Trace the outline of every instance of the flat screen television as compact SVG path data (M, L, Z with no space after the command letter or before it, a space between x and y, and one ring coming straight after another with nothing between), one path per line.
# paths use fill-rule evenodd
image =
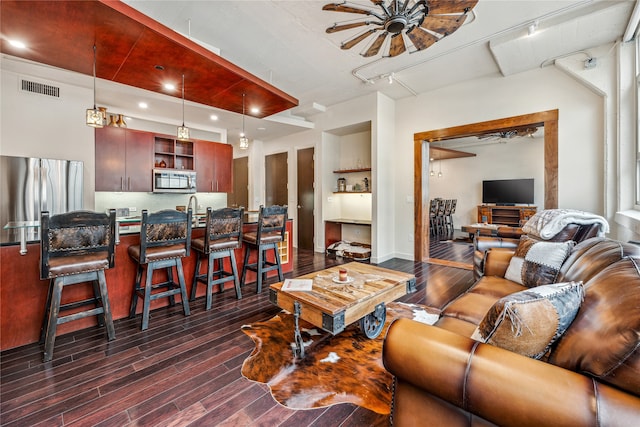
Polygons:
M482 203L489 204L503 205L530 204L534 204L534 178L528 179L514 179L492 180L484 180L482 188Z

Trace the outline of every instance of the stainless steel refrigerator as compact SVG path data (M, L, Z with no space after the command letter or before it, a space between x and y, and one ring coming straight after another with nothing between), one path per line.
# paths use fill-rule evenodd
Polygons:
M42 211L48 211L53 215L83 208L83 161L78 161L4 156L0 156L0 243L20 242L21 227L5 229L7 223L25 223L39 221ZM39 227L26 227L26 240L30 241L39 239Z

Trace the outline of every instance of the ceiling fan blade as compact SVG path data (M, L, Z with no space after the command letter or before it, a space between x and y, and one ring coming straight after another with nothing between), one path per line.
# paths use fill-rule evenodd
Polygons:
M341 44L341 49L349 49L368 37L370 35L376 31L375 29L370 29L365 32L354 37Z
M425 31L418 27L415 27L411 30L406 33L409 38L415 47L419 50L425 49L429 47L438 41L437 37Z
M386 37L389 33L385 31L377 37L373 43L362 55L365 57L369 57L377 55Z
M394 57L401 54L406 51L406 48L404 40L402 37L402 33L398 33L391 37L391 44L389 52L389 57Z
M459 13L463 13L467 9L472 9L477 4L478 0L428 0L429 14L438 14Z
M331 3L326 5L321 9L328 11L334 11L352 13L356 13L360 14L371 15L371 11L350 6L347 6L343 3Z
M370 24L370 22L366 21L361 22L346 24L339 25L335 24L333 26L326 29L326 33L332 33L362 26L365 26Z
M437 15L435 16L427 15L420 26L424 28L444 36L450 35L463 25L466 19L466 15Z

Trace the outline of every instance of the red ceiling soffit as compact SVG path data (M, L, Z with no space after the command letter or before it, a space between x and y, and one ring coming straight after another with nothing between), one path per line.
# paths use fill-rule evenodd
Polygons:
M125 4L119 1L18 1L2 0L0 4L1 52L14 56L92 76L93 44L98 48L96 74L100 78L160 93L181 97L180 86L183 73L185 77L185 98L190 101L242 114L242 93L246 94L247 105L260 108L260 113L253 116L262 118L298 106L298 100ZM28 49L19 50L8 44L9 39L18 39L27 43ZM178 88L175 93L167 93L162 86L167 81L173 82ZM156 69L157 64L165 68L162 72Z

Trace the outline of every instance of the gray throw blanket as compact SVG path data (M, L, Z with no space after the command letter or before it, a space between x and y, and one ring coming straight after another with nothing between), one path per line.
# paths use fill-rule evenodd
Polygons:
M560 232L566 226L573 223L582 225L595 224L599 224L600 228L598 232L598 236L603 236L609 232L609 225L606 219L601 216L591 213L578 210L568 209L551 209L538 212L527 221L523 228L523 233L536 236L544 240L550 239Z

